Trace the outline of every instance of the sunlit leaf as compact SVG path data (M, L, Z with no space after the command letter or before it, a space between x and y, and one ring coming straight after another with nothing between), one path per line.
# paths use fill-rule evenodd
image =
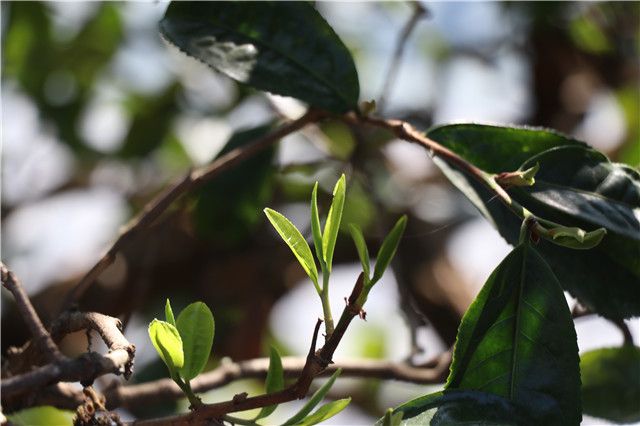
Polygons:
M296 414L283 423L283 426L297 425L318 405L329 391L340 374L342 370L338 369L330 378L329 380L322 385Z
M392 260L395 254L401 238L406 226L407 218L404 214L396 223L383 242L377 254L373 277L371 281L374 283L380 279Z
M180 370L182 377L187 381L192 379L198 375L204 368L209 358L213 341L215 324L213 316L210 310L204 302L196 302L187 306L179 315L176 322L178 330L182 339L184 354L184 364Z
M370 260L367 246L363 235L359 227L351 223L349 227L351 235L356 247L358 254L365 276L365 281L369 281L371 279L370 272Z
M346 398L331 402L321 407L313 413L306 417L296 425L305 426L309 426L317 424L326 420L334 416L344 409L350 402L352 398Z
M170 302L170 301L167 297L165 305L165 318L166 322L174 326L175 327L176 325L174 316Z
M271 394L281 390L284 388L284 375L282 363L280 355L274 347L271 347L270 354L270 361L265 384L265 390L267 394ZM263 407L255 419L256 420L266 417L273 413L277 407L277 405L271 405L273 406Z
M75 412L69 411L61 410L52 406L39 406L18 411L7 415L7 418L12 425L19 426L48 426L52 425L61 426L69 426L73 425L73 421L75 416Z
M313 282L317 290L319 290L317 268L308 244L300 232L288 219L278 212L269 208L263 210L276 230L285 242L290 248L307 274Z
M322 233L319 216L318 209L317 200L317 196L318 182L316 182L313 189L312 193L311 202L311 224L314 246L317 258L323 263L324 261L322 239Z
M332 29L309 2L259 2L249 3L227 2L176 2L170 4L160 25L162 34L181 50L234 79L258 89L303 100L313 106L339 113L357 109L359 90L358 76L350 53Z
M152 343L161 358L168 368L173 377L184 364L184 357L182 339L176 327L166 322L155 319L150 323L148 330L149 336Z
M323 257L329 272L331 271L333 255L338 234L344 206L346 187L346 179L344 173L337 182L334 188L332 204L329 211L322 238Z

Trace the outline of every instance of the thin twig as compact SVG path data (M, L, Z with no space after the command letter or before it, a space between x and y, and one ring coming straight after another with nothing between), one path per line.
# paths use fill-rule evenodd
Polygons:
M285 136L298 130L311 123L321 120L327 114L316 110L309 110L305 115L282 126L252 143L235 149L220 157L208 165L190 172L158 195L142 209L142 211L127 223L120 232L119 235L107 251L68 294L63 303L60 312L67 310L77 302L104 270L114 262L115 256L125 243L135 235L151 225L177 199L218 175L270 146Z
M38 348L44 352L45 358L52 362L59 361L65 359L54 342L42 323L30 300L17 277L4 263L0 262L0 271L2 286L8 289L12 294L16 302L19 313L27 324L34 342Z
M382 90L377 103L377 111L382 112L397 76L402 59L407 43L409 37L422 17L427 16L427 11L423 5L418 1L412 1L413 10L412 14L401 31L398 38L393 55L391 59Z

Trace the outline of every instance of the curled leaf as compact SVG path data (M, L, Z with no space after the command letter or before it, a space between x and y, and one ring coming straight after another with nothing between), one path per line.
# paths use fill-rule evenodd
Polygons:
M535 165L523 171L519 170L514 172L506 172L498 174L495 178L496 182L500 185L504 187L521 186L533 186L535 182L535 176L541 166L537 162Z
M183 344L179 333L175 326L160 320L154 319L150 324L148 330L149 336L152 343L161 358L168 368L173 378L178 368L179 370L184 364Z
M552 238L549 240L558 245L575 249L590 249L597 246L602 240L607 232L605 228L599 228L593 231L588 232L578 227L569 227L559 226L548 230L548 235Z

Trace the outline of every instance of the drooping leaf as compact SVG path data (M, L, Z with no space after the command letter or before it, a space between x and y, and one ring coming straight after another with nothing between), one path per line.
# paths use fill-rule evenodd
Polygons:
M505 398L485 392L464 390L449 390L438 392L414 399L394 409L394 414L402 414L401 426L422 426L426 425L439 426L484 425L499 426L533 426L537 423L526 415L512 403ZM378 421L377 425L381 425L383 421Z
M269 208L263 210L276 230L292 251L307 274L313 282L315 287L319 291L317 268L310 249L306 241L299 231L288 219L278 212Z
M626 345L621 347L600 349L584 353L581 357L580 366L581 370L583 409L585 414L620 423L634 423L640 421L640 347Z
M401 238L406 226L407 218L404 214L396 223L383 242L377 254L372 283L377 282L382 276L393 258L395 254Z
M282 426L287 426L296 425L304 419L322 400L329 391L340 374L342 369L338 369L330 378L330 379L321 386L312 396L298 412L286 421L284 422Z
M539 162L540 168L535 177L536 183L531 187L515 187L508 189L509 195L539 217L569 227L578 227L588 232L598 231L591 236L598 237L599 228L604 228L606 233L599 244L592 249L576 251L542 240L538 247L540 253L551 267L562 285L590 309L610 318L617 319L640 314L640 174L630 167L612 163L602 154L588 148L582 143L546 130L473 125L458 125L436 128L427 135L487 172L495 173L531 167ZM435 161L445 174L476 206L508 242L516 245L521 221L500 202L496 200L493 193L464 172L437 157Z
M303 426L309 426L313 425L318 424L334 416L344 409L351 402L351 397L334 401L333 401L322 406L313 413L306 417L296 425Z
M580 398L580 377L576 336L571 316L558 280L541 256L529 244L522 244L514 249L493 272L481 291L464 316L459 328L446 389L471 390L490 393L505 398L541 424L554 425L578 425L581 419Z
M371 279L370 272L370 260L367 245L362 232L359 227L353 224L350 224L349 228L353 240L355 244L365 277L365 283Z
M165 305L165 318L166 322L174 326L175 327L176 325L174 316L172 308L170 302L170 301L167 297Z
M330 272L332 268L332 263L333 255L338 234L344 206L346 187L346 179L344 173L337 182L334 188L332 205L331 205L323 233L322 240L323 257L328 270Z
M183 343L180 335L176 327L166 322L155 319L150 323L148 330L149 336L152 343L161 358L168 368L173 378L176 375L178 370L184 365Z
M226 2L175 2L170 4L160 24L161 33L181 50L234 79L257 89L300 99L316 107L340 113L356 109L359 95L358 76L350 53L332 29L309 2L262 2L248 3Z
M219 244L230 246L236 246L245 241L253 235L256 227L260 224L262 207L270 200L274 185L274 169L272 165L275 153L275 147L271 146L256 154L231 169L224 171L215 178L198 189L194 195L196 202L194 213L198 234L213 239ZM234 133L216 157L216 159L236 149L247 148L252 143L269 132L273 128L270 124Z
M316 182L313 189L312 193L311 202L311 225L314 244L314 248L318 259L322 264L324 262L322 238L322 233L319 216L318 210L317 199L317 194L318 182Z
M178 330L183 341L184 355L184 364L180 370L182 377L187 381L196 377L204 368L209 358L213 341L215 325L213 316L210 310L204 302L196 302L187 306L179 315L176 322Z
M267 394L270 394L282 390L284 387L284 376L281 358L277 350L273 347L271 347L270 354L270 361L265 384L265 390ZM273 406L263 407L254 420L257 420L268 416L274 412L278 405L271 405Z

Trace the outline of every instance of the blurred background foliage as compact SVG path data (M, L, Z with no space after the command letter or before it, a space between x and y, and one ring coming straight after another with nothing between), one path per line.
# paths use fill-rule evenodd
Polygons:
M342 171L348 175L348 193L343 223L357 222L365 231L372 251L398 215L406 212L411 220L391 277L369 305L369 325L353 329L339 355L403 359L420 346L427 357L452 345L460 317L507 247L432 165L424 151L382 133L330 121L285 138L278 147L261 153L175 204L150 230L135 237L81 301L80 308L122 317L128 325L127 334L138 347L135 381L163 377L165 371L145 338L146 323L160 312L167 296L178 310L195 299L207 302L217 319L212 368L225 356L238 360L262 356L270 343L284 354L304 354L319 307L292 256L263 219L263 206L278 207L309 235L308 201L313 183L319 179L321 211L326 211L333 184ZM156 29L167 3L73 2L2 2L2 256L22 279L43 318L50 320L65 293L97 259L123 224L156 193L185 172L259 136L285 118L297 117L305 107L292 100L253 91L217 74L164 44ZM430 13L415 29L382 112L385 116L404 119L422 128L453 121L483 121L551 127L583 139L618 161L640 165L639 21L640 2L518 2L510 3L425 3ZM411 3L316 3L317 7L352 51L360 74L363 101L379 98L399 32L412 13ZM368 423L384 409L425 390L372 385L371 381L346 381L338 391L350 392L357 404L335 421ZM357 274L357 255L345 232L336 247L335 306L339 306ZM26 328L2 293L2 352L28 339ZM581 349L617 340L606 324L599 323L588 334L578 326ZM87 346L84 335L68 338L66 351L82 351ZM132 415L160 415L159 407L142 407ZM211 392L212 400L238 389Z

